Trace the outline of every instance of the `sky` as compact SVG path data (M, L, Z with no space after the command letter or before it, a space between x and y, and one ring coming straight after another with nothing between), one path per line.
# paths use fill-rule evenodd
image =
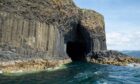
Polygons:
M74 1L78 7L82 8L91 9L96 11L100 13L104 16L106 28L107 44L109 50L140 50L140 0L74 0Z

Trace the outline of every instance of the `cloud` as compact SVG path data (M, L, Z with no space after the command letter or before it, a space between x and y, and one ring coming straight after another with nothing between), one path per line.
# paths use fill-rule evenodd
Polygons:
M126 32L128 33L122 32L108 32L106 36L107 36L107 41L108 49L119 50L140 50L140 32L136 32L138 31L134 32Z

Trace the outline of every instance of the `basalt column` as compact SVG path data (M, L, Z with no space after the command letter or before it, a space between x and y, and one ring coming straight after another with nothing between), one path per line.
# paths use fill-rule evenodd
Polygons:
M90 49L90 52L105 50L107 49L106 44L105 28L105 26L103 16L98 13L94 11L88 10L83 10L85 9L81 10L80 11L81 16L80 21L80 25L81 25L84 30L85 28L85 30L89 35L90 40L87 41L90 41L90 47L89 45Z
M30 59L39 59L48 60L52 62L57 61L63 60L63 61L67 59L69 60L70 58L74 61L82 60L86 61L86 55L91 52L103 50L106 50L106 43L105 28L104 19L102 15L95 11L91 10L81 9L76 6L72 0L0 0L0 54L3 54L0 58L0 60L4 61L19 60L24 60L26 61Z

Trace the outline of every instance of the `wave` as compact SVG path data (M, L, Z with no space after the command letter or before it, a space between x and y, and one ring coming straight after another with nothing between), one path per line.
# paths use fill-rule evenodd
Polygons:
M137 68L140 68L140 64L138 63L131 63L126 66Z

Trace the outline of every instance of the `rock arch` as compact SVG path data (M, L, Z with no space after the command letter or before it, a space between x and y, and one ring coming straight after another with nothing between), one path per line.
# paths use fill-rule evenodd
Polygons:
M71 61L86 61L86 54L90 52L91 50L91 46L90 48L91 44L91 39L89 34L88 31L87 32L85 28L80 25L82 24L76 24L78 25L74 28L73 28L72 32L68 35L66 35L70 37L68 38L72 38L67 40L66 41L66 52L68 56L73 60ZM67 38L69 37L64 37Z
M5 52L5 51L9 52L14 53L14 55L6 58L10 58L5 60L11 61L12 59L13 61L17 60L24 60L26 61L30 59L43 59L48 60L52 62L56 61L57 62L61 60L63 61L68 60L70 56L72 60L85 60L85 55L90 52L100 50L106 50L106 41L105 30L104 19L102 15L95 11L91 10L87 10L78 8L73 2L72 0L18 0L2 0L0 6L0 51ZM2 60L1 61L7 57L3 58L1 58ZM73 49L72 51L69 49ZM2 56L3 57L6 55ZM18 55L18 59L17 58Z

